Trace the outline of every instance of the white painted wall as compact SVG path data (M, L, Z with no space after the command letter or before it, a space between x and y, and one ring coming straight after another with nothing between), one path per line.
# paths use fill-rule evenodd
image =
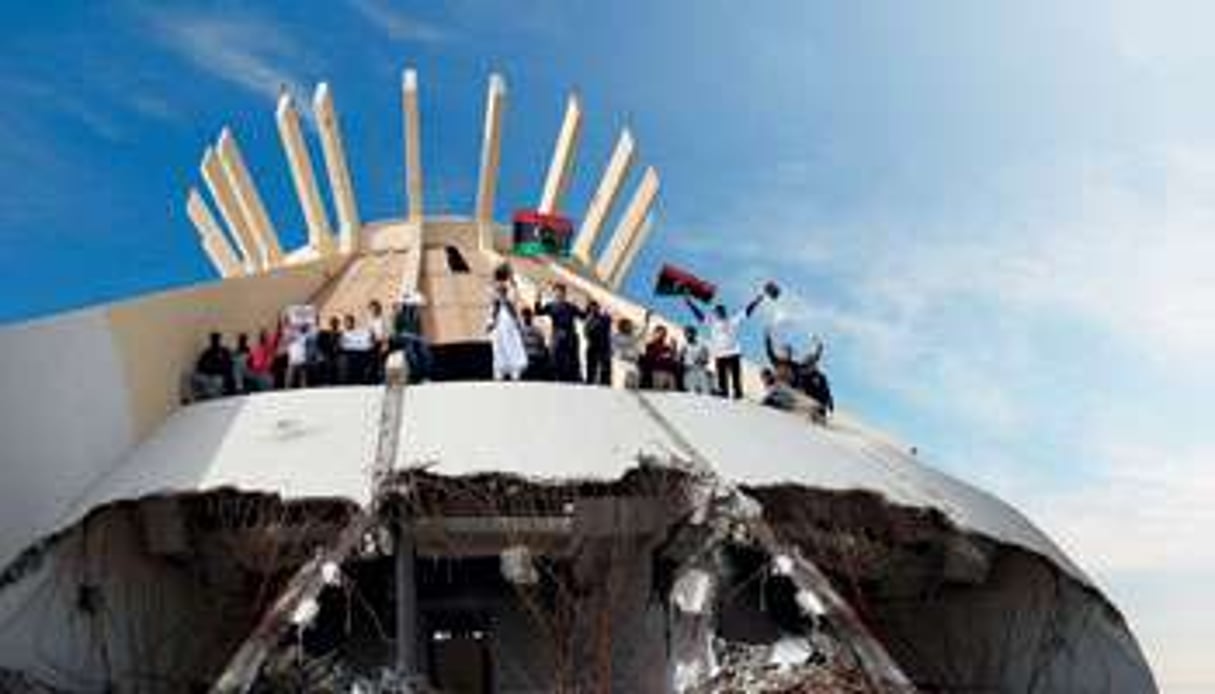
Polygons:
M0 348L6 356L0 362L0 396L3 400L0 423L0 567L41 532L56 525L63 510L76 500L87 484L117 461L134 442L134 430L127 404L124 370L103 309L90 309L47 320L13 326L0 332Z
M230 345L237 331L255 331L259 325L273 325L281 306L310 298L343 261L332 259L265 275L238 278L161 293L0 328L0 432L0 568L6 565L18 552L61 522L83 493L125 458L132 447L154 431L179 405L183 392L182 384L212 329L224 332Z

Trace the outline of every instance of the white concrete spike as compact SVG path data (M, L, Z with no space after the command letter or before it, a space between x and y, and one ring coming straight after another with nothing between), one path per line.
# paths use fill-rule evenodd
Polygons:
M489 78L476 202L475 218L480 228L480 244L483 249L491 249L493 245L493 216L500 157L502 117L505 108L506 86L504 79L495 72Z
M260 270L262 266L261 250L251 233L238 201L230 186L229 180L219 157L211 146L205 150L200 169L202 176L225 223L240 252L242 266L246 274L251 274Z
M402 76L402 99L405 140L406 181L408 204L408 218L411 223L419 223L423 217L423 180L417 76L416 71L412 69L406 69Z
M270 269L281 265L283 255L277 234L267 212L262 199L253 181L237 142L230 129L225 127L218 138L217 151L245 218L254 237L263 250L263 261L264 269Z
M552 159L547 174L538 209L541 213L552 214L558 211L572 174L575 155L581 132L582 112L579 97L575 94L571 94L568 99L566 109L554 148Z
M334 243L328 214L324 207L311 158L303 136L298 113L290 94L284 93L280 97L276 112L276 120L283 148L287 158L297 196L308 230L309 245L321 257L332 252Z
M226 278L245 274L240 260L226 238L208 206L197 189L191 187L188 192L186 208L187 214L199 234L201 246L208 256L212 264L221 277Z
M615 203L627 175L634 161L635 141L627 128L622 131L592 199L587 208L577 237L572 250L573 256L585 265L590 266L592 262L591 256L594 244L606 219Z
M353 253L358 247L358 240L361 234L361 225L349 169L341 136L340 128L331 92L327 83L322 82L317 87L314 95L313 106L317 124L320 131L322 146L331 192L337 212L339 232L339 247L342 253Z
M601 257L597 267L597 273L607 286L617 290L649 233L651 225L649 218L659 187L659 179L657 173L652 167L648 167L623 214L606 249Z

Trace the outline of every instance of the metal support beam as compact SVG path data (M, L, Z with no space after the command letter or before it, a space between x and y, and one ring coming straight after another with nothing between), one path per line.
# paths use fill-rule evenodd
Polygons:
M350 253L357 250L361 224L355 199L353 187L332 95L327 83L321 82L314 93L313 106L317 124L320 131L322 146L331 192L337 212L339 232L339 247L342 253Z
M189 217L199 234L201 244L212 264L221 277L226 278L244 274L244 269L239 259L200 193L192 186L188 192L186 210Z
M234 136L229 128L225 127L221 132L217 144L217 151L232 188L253 236L262 249L263 254L262 263L264 269L270 269L281 265L283 254L279 239L255 184L252 179L242 154Z
M600 278L609 288L618 289L650 230L649 216L659 188L659 179L655 169L648 167L621 218L606 249L600 259L596 270Z
M559 211L561 200L568 186L573 168L573 162L581 132L582 110L577 94L571 94L568 99L565 113L554 149L553 154L538 209L542 213L551 214Z
M396 623L396 663L398 675L407 677L418 673L417 649L418 645L417 630L417 596L415 578L415 545L411 530L406 521L402 521L397 530L397 536L394 551L395 555Z
M615 203L624 181L633 163L635 151L635 142L630 132L626 127L621 133L594 195L586 210L581 227L572 251L575 258L589 267L592 263L591 256L594 244L607 217Z
M488 87L476 203L475 218L479 228L480 244L482 249L493 249L493 218L500 157L502 116L505 107L506 93L506 85L504 80L498 73L490 75Z
M309 245L322 257L332 252L334 243L328 214L324 207L311 158L303 136L298 113L291 97L287 92L280 96L276 112L276 120L283 148L287 158L299 204L303 213L308 231Z
M403 72L402 81L402 98L404 123L406 175L408 206L408 218L411 223L420 223L423 217L423 174L420 139L420 124L417 77L416 70L408 69Z
M228 177L219 157L211 146L205 151L200 169L205 183L224 221L240 252L242 266L246 275L258 272L262 266L262 253L249 228L240 205L230 185Z

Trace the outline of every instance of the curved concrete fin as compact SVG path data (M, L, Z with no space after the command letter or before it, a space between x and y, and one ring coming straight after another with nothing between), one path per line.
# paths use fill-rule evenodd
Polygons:
M587 266L592 264L591 256L595 242L607 217L616 201L625 179L633 164L635 152L635 143L631 132L626 128L621 133L595 192L587 208L577 237L572 250L573 256Z
M268 269L281 265L283 254L279 240L259 192L252 178L235 137L229 128L225 127L221 132L217 142L217 150L231 186L252 234L263 250L263 268Z
M561 126L555 145L552 158L548 171L538 209L541 213L552 214L559 211L562 198L567 190L572 173L576 151L581 132L582 110L578 94L570 94Z
M482 248L492 248L492 232L494 207L499 169L502 119L506 103L506 84L501 75L494 73L489 78L477 191L475 219L482 228L480 242Z
M619 222L607 247L601 257L597 267L597 273L604 283L612 289L618 288L636 256L648 236L651 226L650 214L659 188L659 176L653 167L648 167L645 172Z
M242 210L230 185L227 174L218 155L211 146L205 150L200 169L204 181L227 227L239 250L245 274L255 273L262 268L261 250L250 231Z
M314 96L313 106L317 124L320 132L323 152L330 186L330 191L337 211L339 244L342 253L350 253L357 250L361 226L354 190L333 98L328 84L323 82L317 86Z
M187 214L198 233L201 246L219 275L224 278L243 275L244 271L241 261L223 233L206 202L196 188L192 187L188 191L186 208Z
M298 199L308 231L309 244L321 257L333 251L333 239L329 217L323 203L315 175L315 170L303 135L298 112L289 93L282 93L276 109L276 122Z

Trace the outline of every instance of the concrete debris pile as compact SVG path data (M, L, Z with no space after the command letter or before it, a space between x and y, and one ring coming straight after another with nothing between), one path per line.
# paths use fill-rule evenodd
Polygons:
M1074 637L1085 619L1102 618L1084 590L1065 583L1039 559L953 528L941 514L892 506L876 495L787 485L740 488L685 460L644 458L618 478L606 480L536 480L497 472L447 477L423 468L396 470L380 479L373 508L341 500L283 501L274 496L231 491L164 496L106 506L25 557L8 573L0 605L24 605L0 634L11 661L35 664L0 672L0 690L25 692L101 690L176 691L207 686L215 691L454 692L520 691L769 692L904 692L948 690L958 682L1019 683L1059 667L1062 650L1002 648L996 640L1033 645L1042 633Z
M716 694L724 692L744 692L758 694L799 694L806 693L869 694L875 690L864 673L837 650L837 645L823 635L809 639L786 637L772 644L747 644L717 639L714 648L720 665L716 674L692 690L693 694Z

